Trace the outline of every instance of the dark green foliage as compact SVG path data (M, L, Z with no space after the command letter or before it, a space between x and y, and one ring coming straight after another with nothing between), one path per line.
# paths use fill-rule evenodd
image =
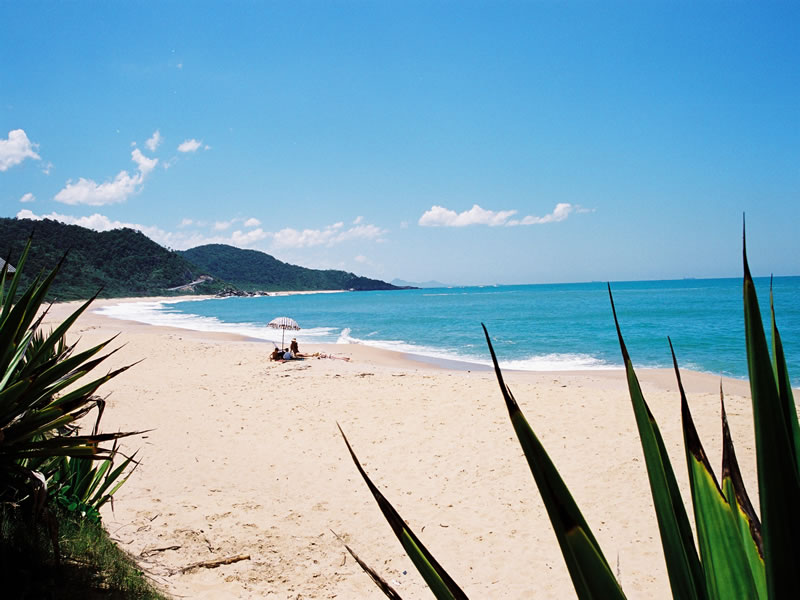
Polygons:
M103 383L129 367L98 374L92 372L113 352L101 354L111 340L83 351L67 344L65 337L70 327L90 303L89 299L52 332L42 332L43 301L63 262L50 272L37 274L23 292L19 289L32 243L29 239L21 253L14 278L6 282L0 270L0 574L3 598L82 598L104 596L134 598L157 598L132 562L112 543L99 524L99 509L125 481L132 457L113 467L116 445L110 449L102 445L131 434L123 433L99 434L99 415L91 433L80 433L75 424L96 407L100 416L106 403L95 393Z
M164 295L168 289L192 282L204 273L175 252L171 252L151 240L140 232L129 229L98 232L74 225L67 225L51 220L35 220L0 218L0 256L15 266L29 236L33 233L34 240L19 288L24 291L38 273L50 269L68 252L67 258L48 293L47 299L63 301L89 298L101 289L100 297L118 297ZM194 293L214 293L223 287L223 283L214 281L197 287Z
M395 290L400 288L382 281L357 276L351 273L335 270L315 270L284 263L265 253L253 250L245 250L222 244L209 244L178 253L202 269L244 290L254 291L259 290L271 291L292 290Z
M50 598L84 600L88 598L118 598L148 600L162 600L167 598L155 590L132 559L111 540L108 534L100 525L56 508L45 518L32 523L21 510L8 505L0 505L0 576L3 580L1 598L38 600ZM61 551L57 561L55 550L56 546ZM52 543L53 536L59 541L57 546Z
M50 269L68 252L67 257L46 299L64 301L89 298L100 290L99 296L103 298L190 294L215 294L230 287L251 291L320 290L389 290L402 289L388 283L336 270L315 270L284 263L265 253L253 250L244 250L224 245L207 245L180 252L165 249L140 232L128 228L99 232L46 219L41 221L22 219L0 218L0 256L15 266L28 238L33 232L34 240L28 259L28 266L20 282L20 289L24 290L38 273ZM208 280L193 286L193 290L175 291L169 290L198 280L203 276L210 276Z
M94 369L116 351L101 355L111 340L82 351L66 344L65 336L69 328L93 300L87 301L48 335L41 331L42 303L62 264L46 275L38 274L14 303L31 245L30 239L22 252L15 275L7 289L0 273L0 501L12 502L32 500L34 514L41 511L45 500L46 480L61 457L83 457L99 460L114 458L115 448L109 449L100 445L133 433L98 433L97 424L91 434L78 434L73 425L95 408L102 414L104 401L95 394L99 386L130 367L123 367L95 378ZM99 489L90 482L81 485L91 505L95 489L98 503L107 488L107 477ZM104 468L101 479L110 465L107 460ZM100 471L81 469L82 473Z
M114 464L118 451L116 445L107 459L95 460L84 457L74 457L62 456L55 459L50 466L51 473L45 473L50 499L66 510L75 513L96 523L100 523L101 517L99 510L103 505L112 499L114 493L122 486L138 465L134 460L135 455L127 458L119 465ZM132 463L134 466L126 472Z

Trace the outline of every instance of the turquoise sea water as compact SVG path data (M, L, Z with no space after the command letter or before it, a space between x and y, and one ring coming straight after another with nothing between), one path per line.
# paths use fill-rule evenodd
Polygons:
M293 317L303 329L286 337L296 336L301 346L307 342L358 343L433 357L488 364L489 358L480 323L486 324L503 367L531 370L568 370L621 367L621 358L605 283L581 283L484 287L468 287L380 292L352 292L131 304L107 307L103 312L116 317L193 329L235 332L280 343L281 333L264 327L271 319L281 316ZM612 283L612 288L622 331L636 367L671 367L667 337L671 336L681 367L738 378L747 377L744 343L741 279L681 280ZM785 347L794 386L800 384L800 277L779 277L773 281L778 325ZM764 318L769 316L769 278L757 278L756 284Z

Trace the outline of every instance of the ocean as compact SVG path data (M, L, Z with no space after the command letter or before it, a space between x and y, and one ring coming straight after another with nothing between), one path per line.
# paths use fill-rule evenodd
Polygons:
M392 291L319 293L293 295L155 302L110 305L98 311L111 317L196 330L228 332L281 343L281 332L265 327L271 319L286 315L296 320L303 329L287 333L286 342L296 336L302 352L304 343L356 343L408 353L436 360L453 360L487 365L491 362L480 323L485 323L502 366L510 370L572 370L621 368L622 364L606 283L587 283L464 287ZM680 367L734 378L747 378L744 333L741 278L624 282L611 283L622 332L635 367L672 367L667 337L672 339ZM773 284L778 327L783 341L793 386L800 384L800 277L776 277ZM769 278L755 278L763 317L769 319Z

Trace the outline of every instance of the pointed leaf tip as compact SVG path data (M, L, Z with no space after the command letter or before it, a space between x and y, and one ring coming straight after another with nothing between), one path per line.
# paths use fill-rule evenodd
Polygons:
M513 416L516 413L520 411L519 407L509 387L505 384L498 360L485 324L481 323L485 336L492 360L496 377L505 401L509 414Z

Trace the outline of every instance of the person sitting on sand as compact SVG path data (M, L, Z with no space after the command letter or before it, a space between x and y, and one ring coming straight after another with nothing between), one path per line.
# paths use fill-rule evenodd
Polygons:
M294 354L288 349L284 349L283 359L286 360L291 360L295 358Z
M280 348L276 347L273 351L270 356L270 360L272 361L276 361L284 359L283 358L283 352Z
M293 354L295 356L299 356L299 349L298 344L296 338L292 338L289 349Z

